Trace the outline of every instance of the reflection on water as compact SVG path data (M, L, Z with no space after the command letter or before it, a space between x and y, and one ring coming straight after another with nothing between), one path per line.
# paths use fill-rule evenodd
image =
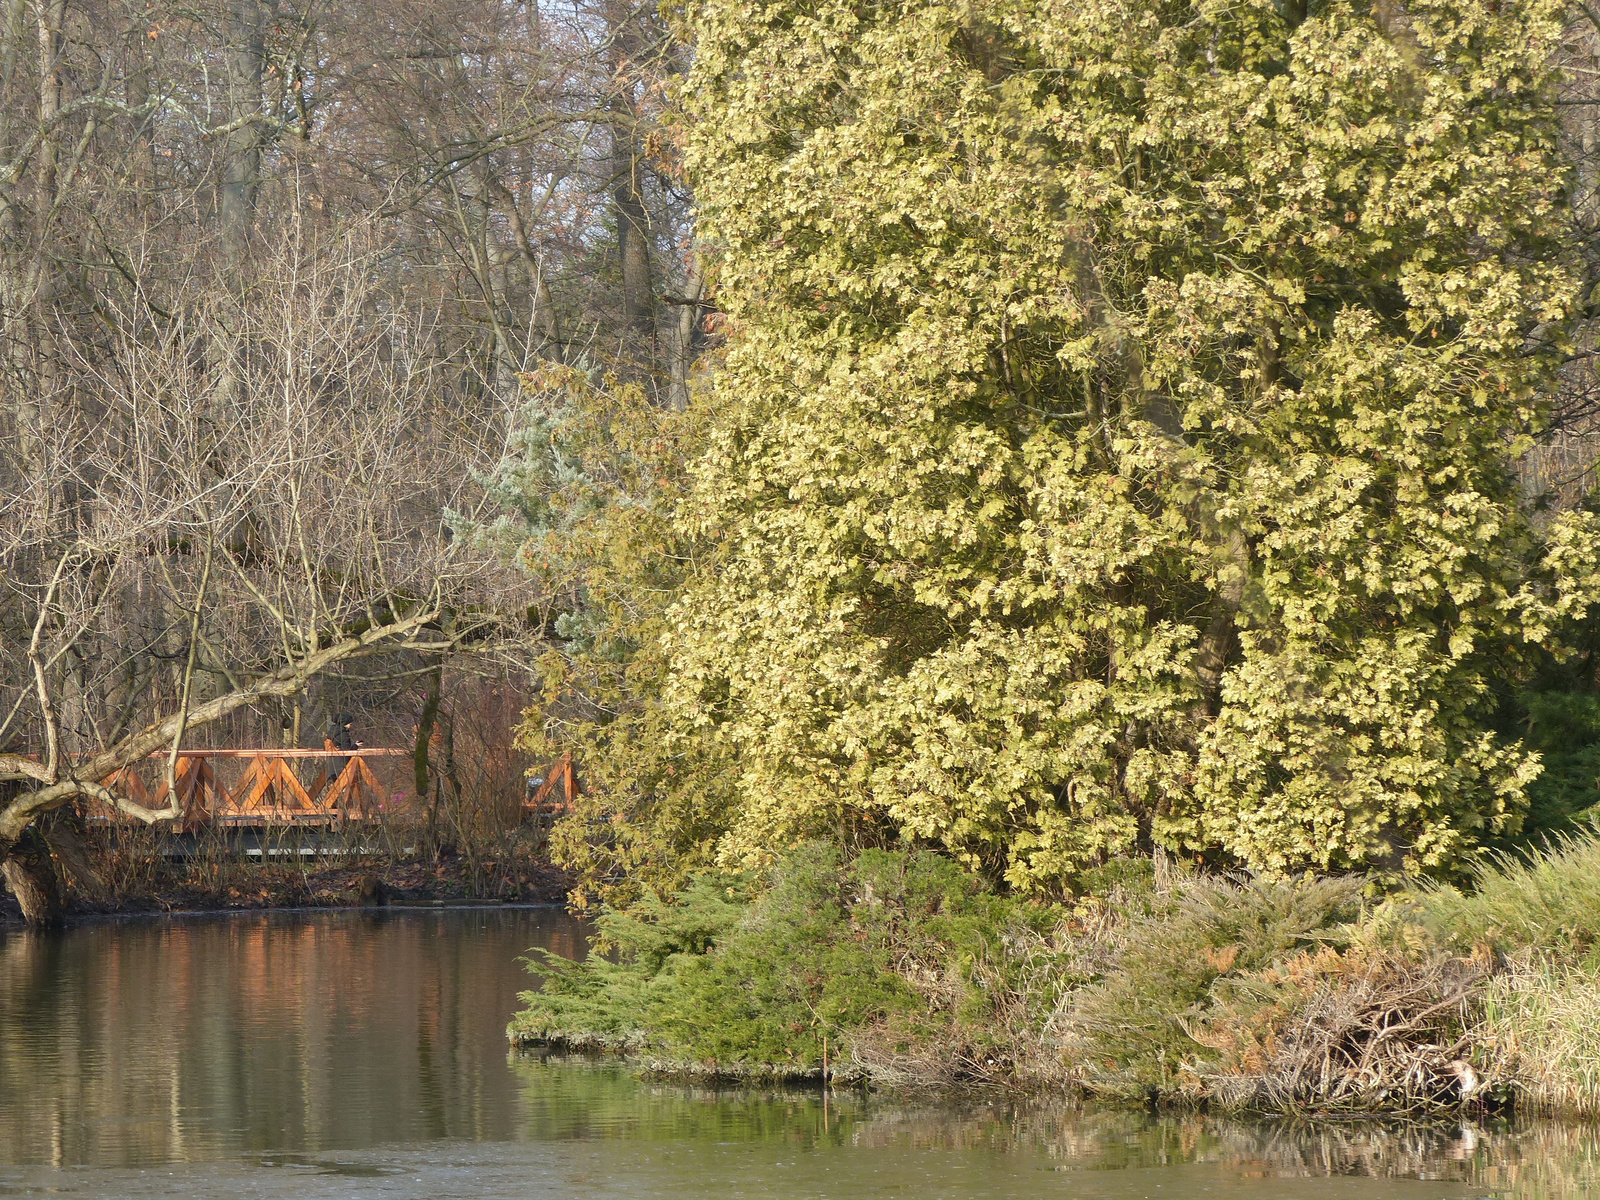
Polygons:
M313 1150L417 1139L505 1138L513 1128L517 1087L507 1067L504 1027L527 980L514 960L535 944L572 956L583 942L577 925L555 909L465 909L439 912L242 914L223 917L96 922L57 938L19 935L0 938L0 1162L127 1165L214 1158L251 1151Z
M1600 1195L1600 1133L1588 1126L1468 1124L1294 1124L983 1103L936 1103L800 1091L721 1091L642 1082L616 1066L509 1054L502 1029L527 981L514 959L535 944L573 955L582 949L582 928L554 909L280 914L94 923L59 938L0 937L0 1196L66 1191L85 1197L484 1198L784 1196L1122 1200L1211 1196L1219 1200L1426 1200L1477 1196L1562 1197Z
M533 1140L772 1144L808 1153L845 1149L891 1156L952 1153L1046 1163L1057 1172L1146 1172L1157 1169L1206 1168L1195 1175L1235 1189L1254 1181L1275 1181L1271 1194L1296 1197L1322 1194L1309 1181L1365 1180L1361 1187L1335 1194L1374 1197L1373 1181L1443 1183L1438 1195L1600 1196L1600 1127L1578 1123L1440 1120L1435 1122L1262 1120L1082 1107L1069 1104L890 1099L838 1091L827 1097L801 1090L718 1090L639 1081L617 1067L526 1056L515 1064L523 1082L524 1135Z

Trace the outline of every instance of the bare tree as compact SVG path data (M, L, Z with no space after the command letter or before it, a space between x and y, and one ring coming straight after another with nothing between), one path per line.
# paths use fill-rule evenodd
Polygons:
M180 745L272 719L296 739L300 696L383 654L399 671L434 670L466 646L511 657L527 585L513 571L451 538L442 514L484 504L476 473L497 462L520 400L518 375L544 360L633 373L664 403L686 404L706 288L690 261L690 200L671 169L661 81L680 60L651 8L586 3L549 10L515 0L379 0L299 6L275 0L0 0L0 709L0 870L41 920L55 912L50 813L90 797L150 821L167 818L105 788L104 779L152 753L170 765Z
M34 920L54 919L56 888L24 835L42 816L77 799L94 798L146 821L170 819L178 810L153 811L107 788L105 779L152 754L173 758L184 739L242 709L302 693L315 677L344 663L385 653L444 655L496 628L508 598L493 591L497 566L447 534L441 513L470 501L468 465L493 452L482 428L453 424L436 406L437 369L428 317L390 304L375 286L384 245L359 246L352 230L334 257L293 239L258 274L244 303L216 284L187 297L182 317L151 328L130 311L108 309L112 354L66 357L81 391L94 393L95 427L65 431L50 456L73 489L89 498L70 527L59 522L47 490L17 491L0 511L0 559L8 583L0 608L8 633L0 660L0 738L22 743L0 759L0 865ZM239 346L237 402L218 407L208 349L224 315Z

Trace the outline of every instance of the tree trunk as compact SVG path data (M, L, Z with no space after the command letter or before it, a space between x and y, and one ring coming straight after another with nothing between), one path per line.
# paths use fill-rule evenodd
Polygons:
M60 925L64 911L64 899L61 884L46 840L36 827L29 827L4 853L0 861L0 874L9 890L18 901L25 919L33 928L52 928Z
M704 281L697 265L692 265L686 282L685 293L677 307L671 347L670 378L668 404L675 411L686 411L689 401L689 376L697 351L698 335L704 322L700 301L704 293Z
M557 362L565 362L565 343L559 317L540 257L531 240L515 194L505 184L497 184L503 198L514 236L527 268L534 305L534 316L546 343L542 355ZM536 213L542 213L543 209L541 204L536 209Z
M51 475L47 452L49 413L58 385L58 355L54 307L55 268L48 252L52 228L57 219L58 134L50 127L63 104L63 80L60 72L66 0L48 0L38 6L37 19L39 65L38 120L40 130L50 130L39 144L34 165L31 260L26 288L32 307L32 338L35 354L33 387L20 395L17 425L19 457L36 479L45 480Z
M94 868L89 855L82 818L70 809L57 812L43 823L43 835L56 860L61 864L70 880L80 891L93 900L102 902L110 898L110 893Z
M438 787L433 787L430 801L430 769L429 756L430 744L441 700L443 659L428 677L425 699L416 730L413 757L414 786L419 801L427 806L427 838L430 857L437 860Z
M244 289L241 277L249 256L250 235L261 166L261 130L256 124L246 123L228 133L224 139L217 197L217 214L225 266L231 277L234 298ZM228 123L244 121L261 113L264 51L261 11L257 0L230 0L228 20L228 48L224 57ZM227 314L217 323L211 340L215 374L212 421L217 429L228 429L239 398L242 346L231 318Z
M260 168L262 134L255 124L245 124L227 134L219 201L219 214L228 266L236 269L244 261ZM229 16L229 52L226 58L229 122L242 121L261 113L264 50L261 14L257 0L232 0Z
M612 132L613 192L621 268L623 318L642 343L635 357L643 364L653 364L655 328L654 303L651 278L648 219L640 184L640 162L628 130L614 126Z

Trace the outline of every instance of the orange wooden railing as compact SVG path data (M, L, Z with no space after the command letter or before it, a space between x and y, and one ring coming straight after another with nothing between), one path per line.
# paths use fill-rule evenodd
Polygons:
M542 784L523 807L530 813L564 815L570 811L578 793L572 753L568 751L552 765Z
M410 749L378 748L339 750L325 743L325 749L200 749L179 751L173 774L180 828L190 831L208 826L324 825L375 818L391 798L365 760L374 757L412 754ZM131 765L101 780L101 784L152 810L169 808L169 789L164 774L159 786L149 789ZM294 759L349 760L332 780L325 766L308 786L288 764ZM242 775L230 788L220 781L211 760L248 759ZM108 811L97 815L108 817L116 815ZM165 753L150 756L165 760Z

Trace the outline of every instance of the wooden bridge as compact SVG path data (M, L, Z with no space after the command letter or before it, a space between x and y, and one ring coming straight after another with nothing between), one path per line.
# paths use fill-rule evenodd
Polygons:
M570 812L579 792L572 752L568 751L552 764L539 786L524 803L525 816L564 816Z
M391 797L366 761L374 757L412 755L411 749L371 748L340 750L328 745L323 749L180 749L173 773L179 816L174 825L188 832L209 826L260 827L279 825L321 826L374 819L387 807ZM172 804L164 770L160 785L150 789L131 765L99 781L105 786L150 809L165 809ZM218 776L218 767L228 760L247 760L237 780L226 786ZM323 763L311 783L304 784L292 763L309 758ZM334 777L329 778L329 760L347 760ZM100 815L109 818L117 814L109 810ZM166 760L163 752L150 758Z
M411 748L366 748L341 751L326 743L324 749L180 749L173 773L179 813L172 826L189 833L208 827L326 826L374 819L388 810L393 797L367 762L370 758L413 755ZM568 752L552 763L523 805L523 817L548 820L569 814L580 790L572 754ZM149 756L162 764L159 783L147 786L149 763L126 767L98 781L104 786L149 809L164 810L171 806L165 771L166 751ZM108 805L96 804L91 815L96 820L121 820L121 814ZM309 759L319 767L311 783L304 782L298 763ZM330 778L331 760L347 760ZM242 761L242 771L228 770Z

